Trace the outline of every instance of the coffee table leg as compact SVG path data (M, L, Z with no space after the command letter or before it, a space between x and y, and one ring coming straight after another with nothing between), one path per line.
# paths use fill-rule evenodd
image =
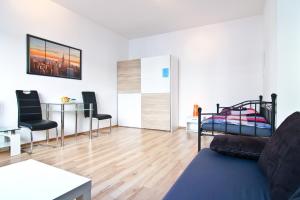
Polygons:
M74 190L69 191L61 196L58 197L53 200L64 200L68 199L85 200L91 200L91 181L90 181L78 187L73 189Z
M12 156L19 155L21 153L21 149L20 134L16 134L15 131L11 131L10 138L10 155Z
M83 185L79 188L78 187L76 191L77 195L79 192L80 196L76 197L76 200L91 200L91 182L92 181L88 182Z
M79 197L75 199L77 200L91 200L91 190L85 190L84 193Z

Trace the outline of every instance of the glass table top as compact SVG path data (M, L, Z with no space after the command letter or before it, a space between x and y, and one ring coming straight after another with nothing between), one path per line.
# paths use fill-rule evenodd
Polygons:
M13 131L19 130L21 128L15 127L0 127L0 132L4 132Z

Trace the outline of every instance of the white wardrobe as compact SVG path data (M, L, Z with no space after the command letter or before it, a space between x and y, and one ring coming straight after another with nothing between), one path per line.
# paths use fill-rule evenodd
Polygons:
M168 55L164 56L160 56L123 61L118 62L118 125L121 126L151 129L170 131L175 131L178 127L178 111L179 95L178 91L179 87L178 82L178 61L175 57Z

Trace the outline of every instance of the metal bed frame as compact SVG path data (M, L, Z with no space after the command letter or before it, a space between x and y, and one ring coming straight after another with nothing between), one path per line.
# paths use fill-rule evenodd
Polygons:
M254 124L254 136L252 137L257 137L257 133L256 118L259 114L259 116L263 116L271 126L271 133L273 134L275 131L276 125L275 127L276 119L276 101L277 95L272 93L271 98L271 102L265 101L263 101L263 96L261 95L259 96L259 100L249 100L241 102L232 106L227 107L223 107L218 104L217 105L217 112L215 113L202 113L202 109L200 106L198 109L198 153L201 149L201 136L212 136L216 135L213 133L217 130L214 130L214 120L212 120L212 130L204 130L202 127L202 116L208 116L214 118L214 116L225 116L225 131L220 133L227 134L237 135L238 134L234 133L227 132L227 114L220 113L220 109L223 109L236 110L240 111L239 120L240 124L235 126L239 126L239 135L243 135L242 128L242 114L243 108L254 108L258 112L254 114L255 121ZM203 131L208 131L212 133L203 133ZM252 135L248 135L246 136L250 136Z

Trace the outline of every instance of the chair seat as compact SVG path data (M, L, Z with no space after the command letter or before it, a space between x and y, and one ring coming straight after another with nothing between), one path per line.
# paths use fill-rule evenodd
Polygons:
M113 117L111 115L107 114L96 114L92 116L94 117L92 118L97 118L99 120L110 119Z
M32 130L33 131L38 131L50 129L55 128L58 126L57 122L48 120L37 120L33 121L29 121L23 122L19 122L19 126L26 127Z

